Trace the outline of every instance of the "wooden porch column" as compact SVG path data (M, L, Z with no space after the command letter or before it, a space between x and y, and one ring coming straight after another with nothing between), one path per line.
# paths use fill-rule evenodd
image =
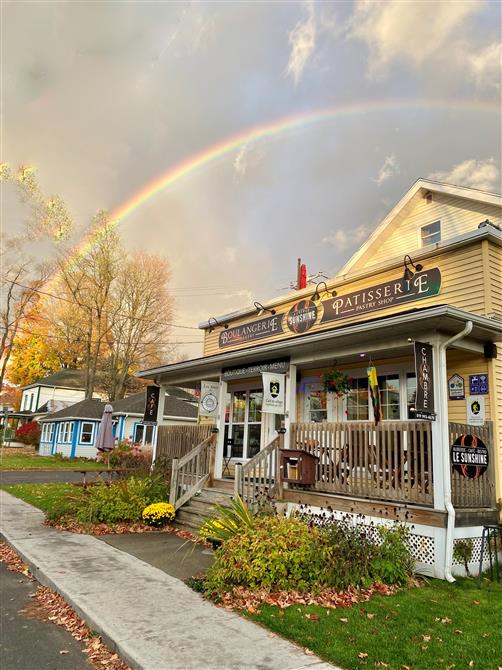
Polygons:
M214 477L216 479L222 479L224 446L225 423L226 396L227 392L227 382L223 381L220 375L220 388L218 408L218 414L216 418L216 426L218 429L215 454Z
M152 464L155 462L157 454L157 448L158 432L159 428L164 422L164 415L165 399L167 388L167 384L160 384L159 400L157 416L157 425L154 430L153 445Z
M296 422L296 397L297 375L297 369L296 364L290 364L290 368L286 376L285 405L284 426L286 429L283 445L288 449L290 445L290 427L292 423Z

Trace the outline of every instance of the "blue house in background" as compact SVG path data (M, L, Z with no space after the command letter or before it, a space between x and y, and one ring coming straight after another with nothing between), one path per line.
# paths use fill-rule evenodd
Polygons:
M59 453L67 457L80 457L95 458L97 454L95 446L99 426L106 403L99 400L84 400L48 415L40 420L41 432L39 455L50 455ZM145 426L142 422L145 406L146 392L141 392L112 403L114 410L112 415L114 436L120 440L127 439L133 443L143 446L154 443L157 426ZM196 423L198 410L195 398L182 390L173 388L171 392L177 395L166 394L164 413L164 424L175 424Z

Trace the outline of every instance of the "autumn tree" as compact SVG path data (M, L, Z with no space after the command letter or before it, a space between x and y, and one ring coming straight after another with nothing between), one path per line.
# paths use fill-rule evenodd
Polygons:
M57 196L45 196L40 187L34 171L30 168L22 167L15 173L5 164L0 164L0 181L3 193L7 186L15 188L27 214L21 226L16 226L12 221L7 228L8 234L2 230L0 253L1 270L0 279L1 302L0 317L1 332L0 341L0 389L3 387L15 340L25 329L30 314L40 298L40 292L52 270L47 262L39 262L33 254L33 246L46 244L48 257L58 242L70 235L72 228L71 218L62 199Z
M170 274L167 260L160 256L138 252L128 255L125 271L119 274L112 288L110 299L114 306L109 312L114 316L110 319L107 339L109 354L104 374L109 386L108 393L111 401L125 396L131 374L142 367L169 355L173 349L168 340L173 309L172 300L168 291L168 283Z
M60 326L68 328L70 323L83 346L84 360L84 368L86 372L86 398L91 399L95 388L100 359L107 344L110 327L116 317L117 305L112 299L112 288L120 273L120 262L125 258L120 239L112 222L108 220L106 213L100 212L94 219L92 227L87 237L88 243L86 248L73 253L68 253L60 258L58 266L58 297L71 305L71 310L67 314L66 319L60 319Z

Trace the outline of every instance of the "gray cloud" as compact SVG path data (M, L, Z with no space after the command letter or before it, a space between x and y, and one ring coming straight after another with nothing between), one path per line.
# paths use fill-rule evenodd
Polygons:
M314 5L314 47L288 78L283 73L292 53L291 32L311 19L309 7L292 3L13 3L4 5L4 159L13 164L26 163L37 165L44 188L64 197L82 227L98 208L113 210L169 168L243 130L303 112L364 101L357 112L249 143L183 177L129 215L120 225L126 245L164 253L171 262L177 298L177 321L188 325L271 296L295 278L297 256L306 260L310 274L319 270L334 273L417 177L439 172L451 173L454 166L493 157L495 167L500 164L500 114L484 105L468 109L457 101L496 98L496 88L488 83L492 53L486 53L475 70L437 67L442 52L425 46L431 57L413 64L400 52L393 61L361 37L346 40L342 27L351 21L351 5L344 3ZM458 22L465 53L480 54L498 39L493 30L501 10L490 2ZM382 100L395 98L450 99L445 108L384 110ZM388 157L399 156L399 170L379 186L376 180ZM369 49L373 49L387 76L367 80ZM190 356L200 353L200 346L185 347ZM301 85L294 86L294 72L301 78Z

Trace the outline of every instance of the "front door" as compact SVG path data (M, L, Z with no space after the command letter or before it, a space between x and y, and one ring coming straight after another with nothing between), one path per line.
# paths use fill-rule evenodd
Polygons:
M261 387L255 387L246 389L230 391L227 404L225 431L225 456L230 456L234 459L241 460L246 460L253 457L260 449L262 437L262 410L263 391Z

